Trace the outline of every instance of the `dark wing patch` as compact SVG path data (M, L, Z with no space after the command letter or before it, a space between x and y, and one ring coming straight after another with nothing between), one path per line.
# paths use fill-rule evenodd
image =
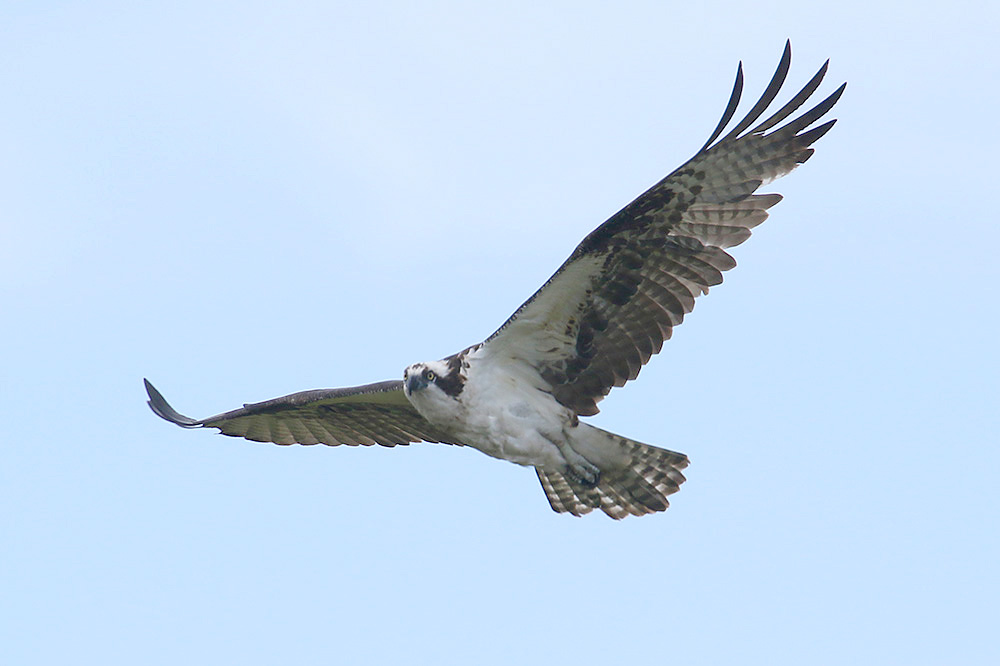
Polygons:
M632 379L694 306L695 299L722 281L722 274L736 265L725 249L743 243L767 217L767 210L782 200L779 194L753 194L762 184L785 175L814 154L809 146L832 128L835 119L803 131L826 114L841 96L846 83L813 108L772 131L802 105L818 87L828 69L825 63L800 92L770 117L749 130L775 99L790 67L790 47L787 43L779 66L765 92L746 117L719 140L734 115L742 92L742 64L725 114L706 144L696 155L588 235L551 279L487 340L485 351L530 362L552 387L553 396L582 416L597 413L597 403L613 388Z
M419 414L406 398L400 381L388 381L356 387L305 391L255 404L201 420L192 419L175 411L148 380L144 380L151 409L162 418L185 428L204 427L218 428L225 435L284 445L301 444L397 446L420 441L456 444Z

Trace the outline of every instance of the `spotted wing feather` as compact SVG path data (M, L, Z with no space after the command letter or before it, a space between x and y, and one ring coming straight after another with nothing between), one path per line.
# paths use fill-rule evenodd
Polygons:
M808 147L833 127L834 119L807 130L834 106L844 89L843 85L814 107L782 125L816 91L826 72L826 63L799 93L772 115L751 129L777 96L790 66L790 47L787 43L779 67L761 99L741 121L719 140L733 116L742 90L742 66L724 116L704 147L696 155L588 235L558 271L485 343L484 351L505 360L521 360L533 366L562 404L585 416L598 412L597 403L613 388L632 380L693 308L696 298L722 282L723 274L737 264L725 249L743 243L782 198L776 194L754 194L762 184L783 176L811 157L813 149Z

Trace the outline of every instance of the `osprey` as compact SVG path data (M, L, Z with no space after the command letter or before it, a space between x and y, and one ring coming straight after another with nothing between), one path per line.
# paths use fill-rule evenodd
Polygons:
M697 297L723 281L722 273L736 265L725 249L744 242L782 196L755 193L762 184L785 175L814 154L809 146L830 130L835 119L808 129L835 105L846 84L811 109L786 122L815 92L826 73L829 60L789 102L751 129L769 107L782 86L790 65L790 46L787 42L778 67L761 98L743 119L722 136L733 117L742 93L742 62L726 110L707 142L696 155L589 234L552 277L486 340L442 360L415 363L406 368L401 381L386 381L357 387L299 392L199 420L180 415L147 380L150 409L162 418L185 428L214 427L226 435L280 444L373 445L393 446L423 441L470 446L496 458L534 468L553 510L579 516L598 508L614 519L666 510L668 498L685 480L686 456L611 433L579 420L597 413L599 400L634 377L693 308Z

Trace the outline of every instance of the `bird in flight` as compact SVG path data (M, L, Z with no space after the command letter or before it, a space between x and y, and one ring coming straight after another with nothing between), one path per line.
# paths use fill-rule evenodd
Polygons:
M598 509L614 519L663 511L685 478L688 456L610 433L580 420L598 412L598 401L633 378L694 307L695 299L723 281L723 273L736 265L726 249L746 241L782 196L755 193L761 185L785 175L812 156L811 145L831 129L834 119L812 127L838 102L846 83L806 112L793 116L818 88L826 72L829 60L790 101L752 128L776 98L790 67L790 46L787 42L777 69L761 98L740 122L727 131L742 95L742 62L726 110L706 143L693 157L586 236L553 276L486 340L443 359L415 363L406 368L401 379L348 388L310 390L254 404L197 421L174 410L148 380L144 380L151 409L162 418L184 428L213 427L230 436L280 444L373 445L392 446L424 441L471 447L493 457L534 468L553 510L579 516Z

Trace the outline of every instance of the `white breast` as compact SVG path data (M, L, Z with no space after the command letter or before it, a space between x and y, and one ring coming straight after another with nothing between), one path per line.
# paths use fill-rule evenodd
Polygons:
M556 469L566 463L553 439L563 438L563 431L573 414L540 388L542 383L536 372L522 361L495 362L493 358L484 358L474 352L468 357L467 379L462 393L455 399L438 390L425 390L410 398L414 405L429 421L455 435L456 439L491 456L524 465L544 466Z

